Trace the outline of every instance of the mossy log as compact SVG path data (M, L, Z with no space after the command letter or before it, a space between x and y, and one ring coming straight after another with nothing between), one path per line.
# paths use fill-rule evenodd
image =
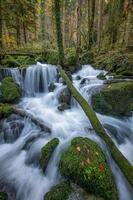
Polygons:
M24 117L30 118L33 123L34 123L42 129L40 130L43 130L45 132L51 133L51 132L50 128L45 125L44 122L39 119L37 119L31 114L27 112L20 109L17 109L14 105L12 108L12 112L21 116Z
M81 106L88 118L92 126L96 132L104 141L107 145L113 158L120 168L124 174L128 181L131 185L133 188L133 167L129 162L119 150L111 139L106 132L95 113L91 107L88 103L77 90L73 85L71 81L69 79L64 70L59 66L60 74L65 81L72 95L78 102Z

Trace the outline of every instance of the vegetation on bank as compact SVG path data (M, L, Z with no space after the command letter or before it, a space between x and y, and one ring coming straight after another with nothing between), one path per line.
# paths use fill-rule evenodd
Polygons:
M18 101L21 95L21 90L20 88L16 83L11 77L7 77L3 79L0 87L0 100L3 102L9 103L13 103Z
M97 93L92 95L92 105L95 111L100 113L103 114L121 116L130 116L132 115L133 105L133 82L122 82L120 83L113 83L105 86L101 91Z
M102 197L106 199L107 200L116 200L117 198L117 193L115 185L113 176L110 169L109 168L105 157L103 153L97 144L87 138L83 138L79 137L72 140L71 145L66 151L62 154L59 167L60 167L61 174L70 180L76 183L82 187L89 192L94 194L94 195Z

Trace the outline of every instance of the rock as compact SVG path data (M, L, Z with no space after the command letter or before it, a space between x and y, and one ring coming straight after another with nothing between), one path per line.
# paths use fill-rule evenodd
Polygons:
M19 87L14 81L11 77L7 77L2 80L1 91L2 97L4 102L11 103L18 101L21 95L21 91Z
M4 104L0 103L0 119L8 117L12 112L12 107L10 105L6 104Z
M77 75L75 79L77 80L81 80L81 76L79 75Z
M89 78L83 78L80 83L81 85L88 84L90 82Z
M70 109L70 105L69 105L65 103L62 103L57 107L59 111L63 111L69 109Z
M8 195L4 192L0 192L0 200L8 200Z
M104 73L102 71L97 77L97 78L102 80L106 80L106 77Z
M117 193L116 188L111 170L110 170L106 160L105 156L102 151L96 143L87 138L86 138L79 137L72 140L71 145L62 155L61 158L59 165L60 170L62 175L66 178L76 183L87 191L98 196L103 198L107 200L117 200Z
M133 110L133 82L129 82L127 81L125 82L113 83L106 86L101 91L97 93L92 95L92 105L95 111L98 112L102 114L120 116L130 116L132 115L131 111Z
M68 200L69 194L70 194L72 189L70 185L66 180L65 182L63 182L53 187L52 188L44 197L45 200Z
M60 103L65 103L69 105L71 100L71 95L69 89L66 87L64 87L64 88L60 93L58 97L59 104Z
M56 85L53 83L52 83L48 86L49 92L53 92L56 88Z
M41 150L41 154L39 162L41 167L44 172L45 172L46 169L49 161L55 149L59 143L59 139L57 138L55 138L53 139L46 144Z

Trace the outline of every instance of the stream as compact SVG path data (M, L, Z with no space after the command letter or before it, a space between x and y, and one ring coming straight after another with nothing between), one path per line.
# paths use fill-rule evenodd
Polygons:
M42 131L28 119L18 118L16 116L12 116L17 122L22 124L23 128L21 132L16 134L18 134L16 139L13 138L8 119L4 121L4 126L8 128L9 133L6 139L6 143L2 137L0 139L0 187L6 185L4 189L8 189L15 192L10 196L9 200L43 200L44 194L49 191L51 187L63 180L58 169L58 165L62 151L68 147L72 139L78 136L87 137L99 144L105 153L109 164L114 175L119 195L120 200L133 200L133 191L128 184L120 169L113 160L107 147L100 137L96 135L90 123L81 108L75 100L71 97L71 108L62 112L57 109L59 102L58 98L62 90L66 87L62 82L61 78L59 78L56 66L38 63L36 65L30 66L26 69L24 78L17 68L5 70L6 75L11 75L16 82L23 88L23 96L16 108L25 110L44 122L51 130L50 134ZM129 161L133 165L133 117L127 118L116 118L109 116L102 115L97 113L97 116L104 126L108 133L119 149ZM91 95L103 87L103 81L98 79L97 80L97 75L102 71L93 69L90 65L84 65L82 69L73 75L73 83L75 86L91 105ZM60 142L50 160L44 175L38 164L41 149L46 143L55 137L59 138ZM48 85L54 82L56 86L54 92L49 92Z

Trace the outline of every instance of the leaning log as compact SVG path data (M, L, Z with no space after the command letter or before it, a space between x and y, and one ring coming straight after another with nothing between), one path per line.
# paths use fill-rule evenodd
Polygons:
M45 123L40 119L35 118L32 114L25 111L21 109L19 109L15 107L13 107L13 113L14 113L23 117L26 117L31 119L31 121L41 128L42 131L46 132L51 133L51 129L49 127L48 128L46 124L45 126Z
M82 96L78 91L73 85L72 83L63 69L59 66L60 74L66 83L72 95L78 102L81 106L88 118L91 124L95 131L104 141L107 145L113 158L120 168L130 184L133 188L133 167L129 162L119 150L114 143L110 137L106 132L104 128L100 122L96 114L88 103Z

